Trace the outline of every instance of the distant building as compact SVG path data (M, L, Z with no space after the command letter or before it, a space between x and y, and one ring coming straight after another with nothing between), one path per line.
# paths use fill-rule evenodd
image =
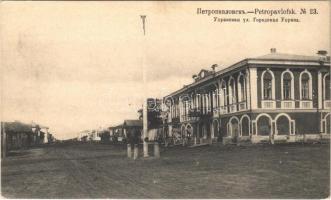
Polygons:
M2 156L6 156L5 155L8 151L15 150L23 148L26 148L40 144L45 143L44 139L45 135L45 134L49 134L48 131L48 127L43 127L39 125L34 123L30 124L26 124L18 121L13 121L15 122L1 122L1 146L3 154ZM45 128L47 129L46 133L42 131ZM47 142L48 144L48 139Z
M139 134L139 136L137 137L141 138L142 127L143 125L142 120L124 120L124 122L123 123L116 126L110 127L109 126L111 140L114 142L125 142L130 134L131 137L134 134Z
M78 134L78 141L87 141L88 137L88 132L89 134L90 130L83 130L84 131L80 131Z
M166 123L170 137L180 133L180 138L190 138L192 143L209 143L216 140L225 142L248 141L255 143L266 141L273 141L282 140L290 142L299 141L306 139L330 138L330 110L331 106L330 95L330 57L326 55L326 51L319 51L317 56L307 56L277 53L274 47L269 54L254 58L247 58L219 71L215 69L218 65L213 65L211 70L201 70L198 74L193 76L194 82L164 97L163 102L168 105Z
M49 127L44 126L40 126L40 130L41 136L40 134L41 139L41 143L47 144L50 140L50 138Z
M109 143L111 141L110 138L110 133L109 129L102 129L98 131L98 133L100 137L100 141L103 143Z
M97 130L93 130L88 133L88 137L90 141L101 141L101 138Z

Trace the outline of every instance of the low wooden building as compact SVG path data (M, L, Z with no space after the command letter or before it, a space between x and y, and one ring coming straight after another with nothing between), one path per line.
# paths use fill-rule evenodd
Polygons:
M98 132L98 133L100 137L100 142L103 143L110 143L111 139L110 141L110 131L108 130L101 130L99 131Z
M114 142L126 142L132 138L139 138L138 140L140 141L141 139L143 124L142 120L124 120L124 122L116 126L110 127L109 126L111 140Z
M33 133L31 125L30 126L26 124L20 122L14 121L16 122L1 122L1 143L2 157L6 156L8 151L23 148L30 146L34 143L34 133Z
M47 132L47 133L41 131L41 127L37 124L28 124L17 121L13 121L15 122L1 122L1 143L2 157L5 157L9 151L14 150L16 150L33 146L44 143L44 137L49 135L51 137L53 136Z

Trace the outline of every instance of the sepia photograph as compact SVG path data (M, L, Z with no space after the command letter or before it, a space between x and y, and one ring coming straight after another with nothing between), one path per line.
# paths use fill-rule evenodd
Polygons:
M331 112L330 59L330 1L99 1L5 1L0 1L0 71L1 171L1 199L330 199L330 154Z

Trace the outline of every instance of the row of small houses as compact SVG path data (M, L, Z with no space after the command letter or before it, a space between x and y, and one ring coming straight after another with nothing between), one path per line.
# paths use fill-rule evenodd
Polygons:
M42 144L50 143L54 141L54 137L49 131L48 127L33 123L29 124L24 123L17 121L12 122L1 122L1 157L6 157L9 151L23 149L35 146Z
M115 126L107 127L106 129L92 130L87 130L80 132L78 137L78 141L84 141L82 142L91 141L105 143L125 143L129 142L130 138L136 138L140 143L144 139L142 135L143 124L142 120L124 120L124 122ZM150 129L148 132L148 139L151 140L155 140L162 135L163 132L161 128L157 129Z

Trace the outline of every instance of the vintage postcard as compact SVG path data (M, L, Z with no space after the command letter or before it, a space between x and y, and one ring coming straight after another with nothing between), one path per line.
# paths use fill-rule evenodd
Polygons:
M146 1L0 1L1 89L1 197L25 199L51 198L62 199L92 199L96 198L113 199L276 199L324 199L330 197L330 105L330 1Z

